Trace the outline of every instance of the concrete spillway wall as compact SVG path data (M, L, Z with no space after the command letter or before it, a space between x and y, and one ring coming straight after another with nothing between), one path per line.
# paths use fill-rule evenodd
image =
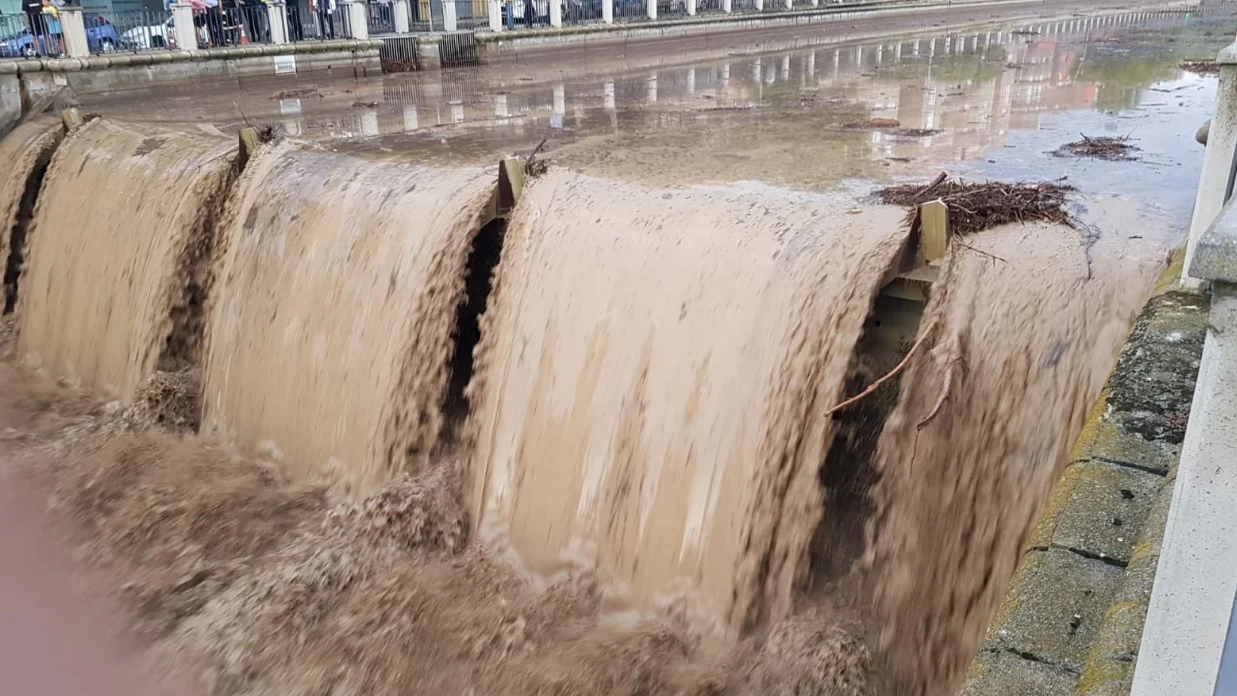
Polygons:
M934 693L958 683L1123 340L1162 257L1126 239L1114 264L1090 262L1116 240L1089 240L1085 251L1070 227L1023 225L984 231L951 249L911 351L872 462L856 463L829 454L844 436L831 410L855 384L878 377L856 371L876 295L907 240L900 208L857 206L852 199L750 187L658 189L554 171L530 181L514 210L499 218L493 169L432 170L410 162L368 160L286 142L250 149L198 134L146 131L101 119L74 128L51 157L24 240L16 288L19 348L31 363L126 402L155 373L173 370L201 373L204 428L244 452L262 451L295 480L325 484L343 497L361 496L432 459L450 458L478 538L545 583L566 571L598 578L616 607L671 614L724 636L750 636L815 617L821 598L850 600L871 650L893 662L898 693ZM817 576L814 562L839 546L820 535L830 487L844 485L861 463L875 467L874 510L848 521L867 558L840 570L852 583ZM17 157L46 156L46 123L5 144ZM4 205L31 188L36 166Z

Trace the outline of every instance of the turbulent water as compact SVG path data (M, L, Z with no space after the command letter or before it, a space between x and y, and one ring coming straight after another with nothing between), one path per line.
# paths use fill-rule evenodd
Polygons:
M1122 234L1029 224L989 230L954 246L920 327L924 342L901 381L900 398L881 435L877 457L881 478L875 493L877 516L868 530L873 538L869 560L876 600L873 624L879 628L879 645L897 671L905 693L939 694L955 683L978 648L989 619L1006 588L1024 545L1088 410L1103 385L1164 255Z
M71 133L56 151L40 192L29 237L17 308L19 344L22 353L48 371L127 402L156 368L179 369L194 361L197 341L192 312L194 287L200 285L195 267L210 239L212 214L232 175L235 145L224 140L174 133L156 133L98 119Z
M480 170L431 170L407 164L369 161L282 144L268 149L247 166L223 231L209 321L204 376L205 422L246 448L274 449L297 478L322 480L359 493L371 491L433 449L441 429L456 308L465 295L465 269L472 237L481 225L494 186Z
M545 576L585 565L614 583L619 605L665 609L713 619L736 634L763 611L761 592L767 578L776 596L812 537L787 538L782 513L820 517L816 473L831 442L826 410L840 400L849 365L872 299L904 241L898 208L865 208L848 215L843 200L766 190L702 189L667 191L556 172L535 184L514 213L481 350L480 380L474 387L477 446L473 468L473 516L487 545L513 548L531 569ZM781 617L788 604L778 596Z
M6 165L6 175L0 182L0 273L4 273L2 298L5 313L13 310L16 300L16 283L21 264L26 232L38 188L51 156L63 135L63 128L58 118L34 118L19 125L0 141L0 161Z
M530 182L501 239L501 254L480 262L478 229L491 217L493 170L437 170L274 143L250 158L238 180L231 143L95 121L69 135L57 151L39 194L15 321L0 319L0 491L39 491L81 562L121 604L128 628L174 693L247 694L537 693L859 695L948 692L971 657L1087 408L1097 394L1163 255L1098 230L1021 224L975 234L950 248L872 462L877 474L862 563L819 585L811 578L820 531L847 511L829 508L822 482L869 465L832 446L844 428L825 413L872 377L859 364L874 298L904 242L903 211L760 187L656 189L555 170ZM475 336L458 318L459 308L484 313L464 413L453 411ZM197 371L202 373L203 435L168 435L164 424L197 424ZM20 159L37 146L7 139L0 150ZM68 374L86 391L50 384Z

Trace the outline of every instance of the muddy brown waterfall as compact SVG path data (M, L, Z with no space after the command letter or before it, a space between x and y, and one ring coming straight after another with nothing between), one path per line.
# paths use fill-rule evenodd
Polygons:
M173 132L152 132L98 119L74 130L57 149L41 189L27 241L17 307L19 347L26 356L50 372L127 402L156 369L182 370L197 361L196 311L192 288L198 280L212 228L213 212L234 173L235 142Z
M820 518L820 492L815 478L832 436L824 412L839 400L856 342L876 291L904 240L900 208L853 209L842 198L734 188L660 190L556 172L535 183L514 213L481 348L479 380L473 386L476 445L472 474L472 513L484 542L513 552L528 569L546 578L570 570L592 570L610 586L617 606L676 613L734 635L760 618L782 618L790 612L792 585L813 530L803 535L782 516Z

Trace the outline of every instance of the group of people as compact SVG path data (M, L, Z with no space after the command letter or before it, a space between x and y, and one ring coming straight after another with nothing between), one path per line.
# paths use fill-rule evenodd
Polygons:
M251 41L262 42L269 40L269 25L264 6L272 0L164 0L165 9L171 10L171 5L177 2L186 1L193 7L194 22L199 34L199 42L203 47L235 45L242 42L242 31ZM334 38L336 34L334 15L337 8L337 0L306 0L310 12L314 14L319 36L323 38ZM286 8L288 23L289 39L296 41L305 38L305 31L301 19L301 0L287 0ZM46 3L53 0L38 0Z
M26 16L27 24L32 36L31 46L36 54L46 56L55 56L63 54L64 50L63 41L63 34L59 14L59 7L63 5L63 0L24 0L23 8Z

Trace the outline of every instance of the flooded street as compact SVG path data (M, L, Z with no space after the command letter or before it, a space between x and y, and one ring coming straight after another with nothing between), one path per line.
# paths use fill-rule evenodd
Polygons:
M1203 151L1193 133L1209 116L1217 81L1180 70L1181 59L1213 56L1225 42L1233 8L1221 4L1203 16L1112 13L1088 27L1081 19L997 23L962 32L922 33L808 49L759 52L773 41L676 66L673 46L659 58L667 67L629 70L630 61L590 62L587 79L538 64L507 64L365 79L310 79L219 84L150 93L158 108L136 95L117 95L88 106L118 118L231 132L250 122L270 123L288 136L327 142L332 149L439 165L485 165L513 152L527 153L545 138L545 154L558 164L590 174L665 186L715 182L757 181L795 189L823 191L933 175L942 169L974 179L1037 180L1065 177L1085 193L1133 196L1176 229L1188 221L1194 182ZM1138 149L1135 162L1054 157L1054 150L1082 135L1128 136ZM799 29L781 42L800 45L812 39ZM891 124L882 130L862 126L870 119Z

